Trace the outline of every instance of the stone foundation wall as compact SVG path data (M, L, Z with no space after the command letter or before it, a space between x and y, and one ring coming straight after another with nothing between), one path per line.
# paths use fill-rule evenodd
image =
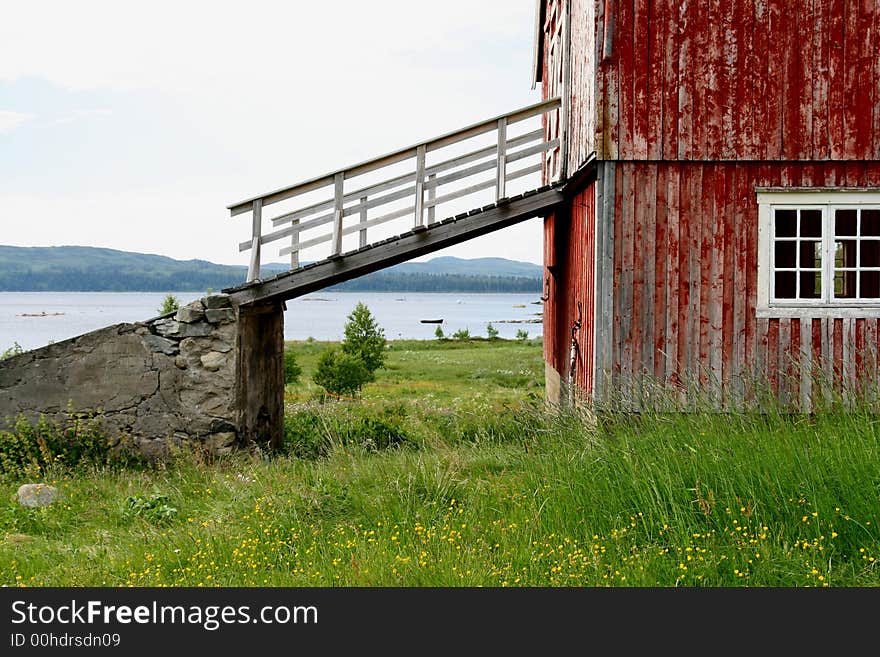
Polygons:
M171 446L197 440L218 454L232 450L239 436L235 394L237 339L237 311L226 294L209 295L177 310L176 314L143 322L111 326L0 361L0 426L11 423L20 414L35 423L41 414L51 421L66 419L68 410L100 416L107 434L129 436L147 456L162 457Z

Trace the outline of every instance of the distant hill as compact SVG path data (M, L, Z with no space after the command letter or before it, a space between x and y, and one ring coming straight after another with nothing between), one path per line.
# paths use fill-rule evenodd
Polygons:
M84 246L20 247L0 245L0 291L203 291L209 288L218 290L240 284L246 279L246 267L223 265L197 259L182 261L163 256ZM541 291L541 265L498 258L463 259L452 257L439 257L426 262L408 262L329 288L335 290L382 291L528 292ZM283 263L263 264L264 271L282 271L288 268Z

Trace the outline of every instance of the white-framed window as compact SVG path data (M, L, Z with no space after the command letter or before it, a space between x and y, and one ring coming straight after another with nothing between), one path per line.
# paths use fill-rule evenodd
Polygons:
M757 192L759 214L757 311L759 316L880 316L880 190L764 189Z

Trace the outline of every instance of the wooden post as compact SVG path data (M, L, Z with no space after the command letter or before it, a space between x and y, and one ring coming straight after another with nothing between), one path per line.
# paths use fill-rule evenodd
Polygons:
M334 208L334 219L331 246L331 257L340 255L342 250L342 231L344 194L343 190L344 182L344 172L338 172L334 178L335 195Z
M271 301L264 304L239 307L235 392L240 441L245 445L254 445L275 450L281 446L283 434L284 392L283 357L284 348L283 327L283 301Z
M506 197L506 167L507 129L507 118L499 118L497 127L498 135L497 155L496 178L496 201Z
M419 228L424 226L424 190L425 168L425 158L426 150L424 144L417 147L416 154L416 177L415 198L414 227Z
M290 252L291 270L299 268L299 250L298 246L299 242L299 231L297 230L291 234L291 254ZM299 224L299 220L296 219L291 222L291 226L295 227Z
M252 202L252 236L251 257L248 272L247 281L251 282L259 278L260 274L261 246L261 230L262 216L261 218L262 202L261 198Z
M360 214L360 223L364 225L367 221L367 210L365 206L367 202L367 197L360 197L360 203L362 207ZM367 244L367 231L365 227L359 231L359 247L364 248Z
M435 182L436 180L436 174L430 174L428 177L429 184L428 189L428 199L430 203L435 200L437 191ZM428 208L428 224L430 225L435 222L435 205L431 204Z

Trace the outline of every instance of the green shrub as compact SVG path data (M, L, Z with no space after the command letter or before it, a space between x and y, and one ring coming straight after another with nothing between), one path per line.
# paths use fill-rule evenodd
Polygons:
M330 348L320 354L313 377L313 381L330 393L336 395L354 394L360 392L364 384L372 380L371 374L361 358Z
M123 511L123 516L127 518L138 517L155 524L166 524L177 515L178 511L175 507L169 505L167 496L159 494L155 494L150 496L136 495L130 496L126 498Z
M180 308L180 303L176 296L170 293L165 296L162 304L158 310L160 315L165 315L176 311Z
M284 380L285 384L294 384L298 382L302 373L302 369L297 360L295 352L291 349L285 349L283 358Z
M487 328L487 337L491 340L498 339L499 331L494 327L492 323L488 323Z
M394 410L386 409L377 414L373 410L357 407L334 412L326 409L316 410L309 409L286 415L284 420L285 428L284 451L290 455L299 458L313 460L326 456L334 446L354 446L370 451L377 451L391 448L411 442L408 433L401 425L402 416Z
M111 441L102 429L99 419L68 411L66 422L51 423L42 415L35 427L22 415L15 420L12 431L0 431L0 474L15 477L24 475L37 476L51 466L74 468L87 465L105 465L110 466L141 465L146 461L132 445L124 441Z
M341 345L343 353L361 360L369 374L369 381L374 380L374 372L385 365L386 354L386 341L383 329L379 327L375 319L366 305L360 301L348 316L344 329L344 338Z
M520 341L524 341L528 339L529 335L528 331L527 331L523 329L518 329L516 333L516 339Z
M441 340L445 339L445 335L443 331L441 326L438 324L436 327L434 334L436 338L436 339Z
M22 354L24 350L18 342L14 340L13 346L0 353L0 361Z
M460 329L454 333L452 337L457 340L463 341L468 339L469 341L470 337L469 329L465 328L464 329Z

